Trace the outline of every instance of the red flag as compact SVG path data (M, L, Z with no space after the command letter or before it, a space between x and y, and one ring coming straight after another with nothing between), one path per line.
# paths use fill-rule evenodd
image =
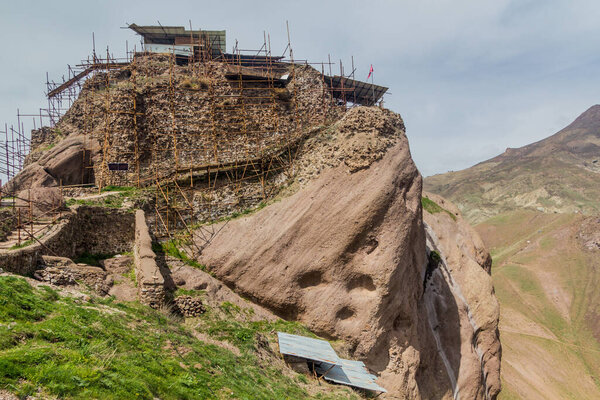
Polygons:
M372 64L371 64L369 73L367 79L368 80L371 76L373 72L373 68Z

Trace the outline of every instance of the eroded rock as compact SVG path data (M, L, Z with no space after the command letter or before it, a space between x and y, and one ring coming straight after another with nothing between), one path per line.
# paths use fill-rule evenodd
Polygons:
M424 297L426 304L431 328L436 339L436 345L439 351L447 361L445 368L454 386L454 392L459 394L460 398L477 399L496 398L500 390L500 369L501 349L498 329L499 313L499 305L495 296L490 274L491 266L491 258L478 234L462 217L455 205L439 196L427 192L427 197L454 215L455 219L445 212L431 214L426 211L422 212L426 227L429 249L440 255L439 263L425 283L426 287Z

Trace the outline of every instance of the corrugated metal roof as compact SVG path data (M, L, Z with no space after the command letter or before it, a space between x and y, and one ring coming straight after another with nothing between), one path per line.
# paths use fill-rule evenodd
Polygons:
M389 88L365 82L351 79L339 76L324 76L325 83L331 88L332 96L339 99L344 99L348 101L367 106L373 105L377 103Z
M282 354L290 355L316 361L329 363L330 364L337 364L340 360L339 358L331 346L329 342L322 340L284 333L282 332L278 332L279 346Z
M354 387L383 392L387 391L376 383L377 376L369 373L363 362L359 361L342 359L338 357L328 341L322 340L284 333L278 332L279 345L281 354L294 356L317 362L315 366L316 371L323 376L326 380Z
M331 365L325 365L315 366L317 373L322 374L324 379L341 384L381 392L387 392L385 388L379 386L376 382L377 377L374 375L369 373L363 362L352 360L340 359L340 362L331 368Z

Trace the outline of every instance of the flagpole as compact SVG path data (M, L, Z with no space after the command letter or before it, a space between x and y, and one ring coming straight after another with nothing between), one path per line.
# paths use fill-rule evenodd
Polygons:
M372 71L371 75L372 83L373 101L373 105L375 105L375 99L374 82L374 74Z

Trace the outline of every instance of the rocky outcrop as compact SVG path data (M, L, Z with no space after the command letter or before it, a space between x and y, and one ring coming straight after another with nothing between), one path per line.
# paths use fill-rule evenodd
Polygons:
M33 188L19 191L16 195L16 206L21 208L24 216L31 213L35 218L52 217L60 211L66 211L64 199L58 187L34 187Z
M426 274L424 300L428 312L429 324L436 341L437 349L444 361L445 370L451 380L455 397L470 399L494 399L500 391L500 367L501 349L498 330L499 312L499 305L494 293L491 276L491 258L478 234L474 230L461 216L456 206L439 196L427 192L426 196L451 214L454 218L445 212L431 213L424 211L423 215L427 236L428 251L432 252L430 258L429 268ZM460 332L458 339L453 332ZM454 313L458 317L448 317Z
M91 151L85 147L92 147L90 143L86 143L86 138L82 135L75 135L62 140L42 154L35 157L36 161L30 158L30 163L11 180L7 183L6 191L11 192L17 192L28 189L39 187L54 187L62 185L72 185L86 183L90 182L92 174L91 165Z
M22 190L37 187L51 187L59 185L55 178L48 173L42 166L36 163L34 163L27 166L17 174L14 178L9 181L3 189L4 192L9 193L15 193Z
M297 163L302 166L296 175L302 179L296 193L269 206L254 215L229 222L204 250L200 259L216 276L238 292L288 319L299 320L320 335L344 340L351 355L364 361L369 368L380 375L379 383L390 391L385 398L451 398L458 393L456 388L484 399L486 391L493 397L498 388L490 383L500 377L489 361L486 380L473 380L468 390L462 379L470 374L458 375L445 373L447 361L437 345L436 330L452 341L441 346L452 346L452 371L459 371L463 346L467 346L475 334L462 331L464 305L458 301L447 282L441 297L452 311L444 315L445 321L432 327L423 284L428 263L421 205L421 178L411 158L402 121L398 115L376 108L356 108L323 134L308 141ZM465 287L464 291L474 307L477 296L493 297L493 293ZM477 312L477 323L486 330L494 325ZM478 277L491 288L488 275L477 262L473 261L489 281ZM466 275L472 274L471 266L460 270ZM486 359L491 359L491 351L483 351ZM470 358L463 365L475 365ZM479 332L478 339L486 337Z

